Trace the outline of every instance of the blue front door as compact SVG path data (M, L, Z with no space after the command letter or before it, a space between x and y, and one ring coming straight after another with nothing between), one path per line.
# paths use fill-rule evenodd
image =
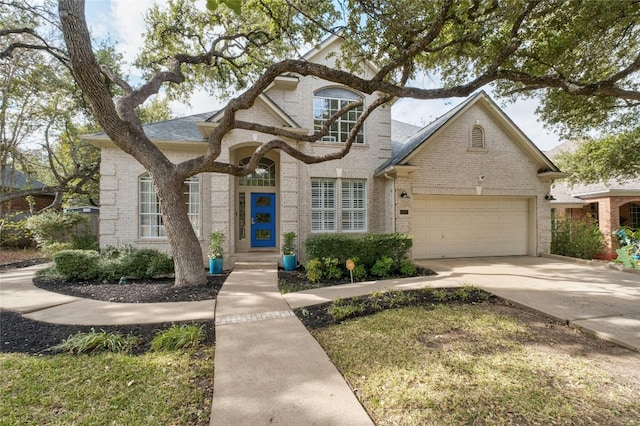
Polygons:
M276 226L275 193L251 193L251 247L275 247L276 243Z

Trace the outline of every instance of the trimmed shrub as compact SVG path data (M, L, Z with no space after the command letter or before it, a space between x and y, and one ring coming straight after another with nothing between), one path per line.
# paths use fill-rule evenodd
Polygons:
M368 234L358 235L336 234L310 235L305 242L305 250L308 259L321 258L327 257L338 260L338 265L344 265L346 260L358 258L360 263L364 265L365 270L370 270L376 262L384 257L390 257L393 261L393 268L399 268L402 262L408 258L408 252L412 246L412 237L404 234L394 233L392 234Z
M385 277L389 275L394 263L393 259L384 255L381 259L377 260L371 270L372 275L379 277Z
M88 280L97 279L100 274L99 253L92 250L64 250L55 254L53 258L56 271L66 280Z
M164 274L173 272L173 260L165 254L153 249L134 249L121 257L121 265L119 269L122 271L122 275L134 278L150 278L156 275Z
M552 234L551 253L572 257L587 259L593 259L597 254L601 252L604 245L604 238L597 225L591 220L584 220L574 221L568 218L564 218L558 220L552 230Z
M400 273L404 276L414 276L416 272L416 266L410 261L406 260L404 261L403 261L400 267Z
M315 258L308 261L306 267L306 276L309 281L313 283L319 283L322 278L322 264L319 259Z

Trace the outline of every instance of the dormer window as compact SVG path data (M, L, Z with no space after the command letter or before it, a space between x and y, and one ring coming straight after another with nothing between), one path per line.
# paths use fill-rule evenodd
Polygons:
M349 90L338 88L330 88L317 91L314 96L314 131L321 130L324 123L343 107L354 101L358 101L362 99L359 95ZM350 110L335 121L331 126L328 133L320 140L328 142L345 142L364 110L362 105ZM359 144L364 144L364 131L362 127L356 136L354 143Z
M483 128L479 125L475 125L472 129L471 134L471 142L470 147L476 149L485 149L485 137Z

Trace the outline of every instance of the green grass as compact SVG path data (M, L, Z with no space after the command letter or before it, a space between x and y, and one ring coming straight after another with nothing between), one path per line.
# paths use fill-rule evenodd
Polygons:
M559 351L540 350L547 342L525 323L509 316L496 313L490 304L476 305L437 306L430 310L412 307L385 311L312 332L351 385L377 425L492 425L515 424L547 425L552 424L590 425L595 424L622 425L639 425L640 402L637 389L618 384L606 373L584 358L575 358Z
M194 347L199 345L205 338L205 334L202 326L190 325L182 324L184 325L174 325L168 329L157 334L153 339L151 343L151 349L155 351L178 350L184 348Z
M50 349L55 352L66 352L76 354L97 353L95 352L106 351L117 353L131 353L134 348L139 344L141 340L133 335L124 335L120 333L108 333L103 330L96 331L92 328L92 332L86 333L80 332L70 336L61 343Z
M21 354L0 354L0 369L2 376L0 387L0 417L2 425L183 425L208 424L212 392L199 385L208 380L213 381L214 347L207 347L200 351L158 352L135 356L104 352L94 355L76 355L32 356Z

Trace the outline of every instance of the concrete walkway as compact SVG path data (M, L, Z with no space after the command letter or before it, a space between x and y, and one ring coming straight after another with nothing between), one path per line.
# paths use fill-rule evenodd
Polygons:
M373 425L372 421L327 355L294 314L277 288L277 272L275 266L271 269L234 271L230 274L217 298L214 393L211 422L211 426L230 425Z
M0 308L19 312L30 318L56 323L97 325L177 321L213 318L215 309L216 329L215 379L211 425L265 425L269 424L340 425L373 425L371 420L329 358L290 309L383 290L474 285L509 300L547 314L634 349L640 350L640 275L557 259L525 257L494 258L424 261L418 262L438 272L437 276L349 284L281 295L277 288L276 266L255 270L236 270L230 274L216 301L152 304L124 304L94 301L59 295L35 288L30 281L37 267L0 272Z
M49 265L37 265L30 267L0 271L0 309L16 312L30 319L51 323L77 325L113 325L155 323L213 319L215 314L215 300L192 302L147 303L114 303L74 297L51 292L35 287L32 282L33 276L37 270L44 268Z
M420 265L438 272L436 276L352 284L285 294L284 298L294 308L323 303L335 299L367 294L371 292L393 289L408 289L424 287L457 287L465 285L473 285L519 305L525 306L591 332L600 337L640 351L640 274L612 269L594 264L570 261L558 258L517 256L513 257L475 258L416 261Z

